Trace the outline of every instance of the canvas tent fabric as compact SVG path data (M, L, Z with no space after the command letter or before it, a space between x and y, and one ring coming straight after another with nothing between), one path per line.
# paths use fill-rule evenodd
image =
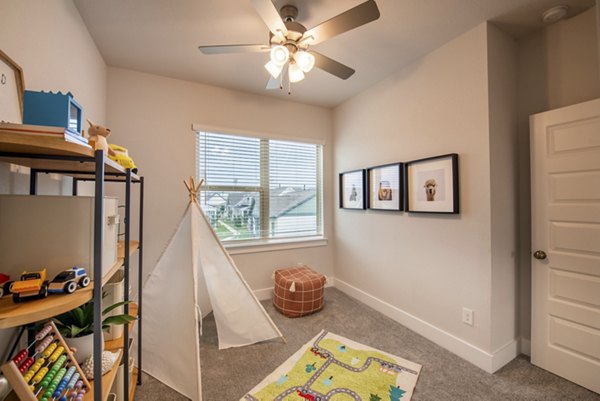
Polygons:
M242 346L283 336L257 299L214 232L198 203L190 190L190 202L177 229L144 286L144 339L143 343L144 371L194 401L202 400L201 392L199 336L201 332L201 319L212 310L216 321L220 349Z

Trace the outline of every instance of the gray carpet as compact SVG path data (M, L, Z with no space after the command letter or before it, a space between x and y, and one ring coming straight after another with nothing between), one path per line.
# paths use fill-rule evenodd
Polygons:
M320 313L297 319L289 319L276 312L269 302L262 303L288 340L287 345L280 341L273 341L241 348L218 351L215 322L211 315L204 320L204 334L201 341L203 401L236 401L257 384L322 329L326 330L423 365L412 400L416 401L453 400L503 400L548 400L600 400L600 395L587 390L530 364L526 357L520 356L493 375L487 373L334 288L328 288L326 292L326 306ZM139 387L135 397L135 401L185 401L183 397L145 374L143 386Z

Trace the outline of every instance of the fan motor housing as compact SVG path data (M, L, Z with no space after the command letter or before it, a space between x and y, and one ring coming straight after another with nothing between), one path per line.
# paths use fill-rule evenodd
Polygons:
M280 44L297 46L296 42L300 40L307 29L301 24L297 22L293 21L286 21L285 25L288 30L285 43L280 43L279 38L271 33L269 33L270 39L270 44Z

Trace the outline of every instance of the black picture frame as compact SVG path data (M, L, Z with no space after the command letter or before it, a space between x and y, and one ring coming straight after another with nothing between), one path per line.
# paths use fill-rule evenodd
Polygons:
M366 199L366 173L365 169L361 169L357 170L347 171L339 174L339 208L346 209L365 210L367 202Z
M368 168L366 173L367 177L367 207L372 210L393 211L404 211L404 163L396 162L372 167Z
M459 214L459 177L458 154L453 153L410 161L405 163L404 173L405 191L405 212L415 213Z

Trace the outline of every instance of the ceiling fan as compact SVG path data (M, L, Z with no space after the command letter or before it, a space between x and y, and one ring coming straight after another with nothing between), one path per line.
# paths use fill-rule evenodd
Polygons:
M310 49L310 46L320 43L330 38L378 19L380 15L378 8L374 0L368 0L308 30L301 24L295 21L299 11L294 5L284 5L278 12L271 0L250 0L257 12L270 30L270 39L268 44L251 44L229 45L199 46L201 52L208 55L232 53L270 52L270 60L264 65L270 75L267 89L283 88L284 79L288 84L288 94L290 84L301 81L310 70L315 66L333 75L345 80L354 74L355 70L320 53Z

